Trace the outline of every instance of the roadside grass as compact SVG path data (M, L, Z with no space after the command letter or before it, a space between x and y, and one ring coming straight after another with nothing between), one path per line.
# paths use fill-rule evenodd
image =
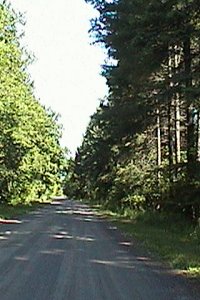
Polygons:
M17 204L15 205L3 203L0 204L0 219L5 220L6 220L10 219L15 218L18 216L23 215L38 208L42 206L42 204L43 203L35 201L37 202L32 202L28 204Z
M58 196L60 197L55 197L44 200L40 200L40 199L27 202L27 203L20 204L18 203L14 203L14 202L9 204L7 203L0 203L0 220L6 220L18 217L18 216L23 215L31 211L33 211L39 208L52 203L52 202L57 200L60 201L64 200L67 198L64 196Z
M187 276L200 279L200 227L193 224L183 217L184 216L171 215L155 212L129 212L124 214L114 213L108 210L106 211L100 207L96 207L97 213L109 218L109 220L114 222L124 233L134 239L152 255L170 265L172 268L177 269Z

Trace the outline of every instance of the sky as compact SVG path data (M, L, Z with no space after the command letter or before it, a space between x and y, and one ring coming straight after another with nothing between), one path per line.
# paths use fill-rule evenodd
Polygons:
M92 40L88 33L90 26L90 19L98 14L83 0L11 0L12 7L17 11L25 13L26 26L24 27L25 35L22 41L30 53L34 53L36 60L29 68L30 75L35 84L35 94L42 104L53 109L57 113L61 115L60 121L63 125L64 129L61 145L67 147L73 156L77 148L81 145L82 139L91 116L95 111L99 103L99 99L102 99L108 92L105 80L100 74L101 70L101 66L104 62L105 56L103 49L98 46L91 46Z

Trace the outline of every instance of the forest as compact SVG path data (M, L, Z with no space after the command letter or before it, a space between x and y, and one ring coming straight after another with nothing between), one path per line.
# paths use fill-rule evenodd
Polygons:
M98 10L98 17L92 19L90 33L92 42L104 48L107 54L107 59L102 66L102 75L106 78L109 89L109 93L107 97L101 100L96 112L92 115L81 145L78 149L75 158L69 162L69 171L65 184L65 193L71 197L89 200L93 203L98 203L117 211L147 210L182 214L193 220L198 220L200 216L200 75L200 8L198 0L84 0Z
M61 147L59 142L62 132L62 128L58 121L58 117L51 109L43 107L34 95L34 85L28 72L28 66L33 60L25 48L21 46L21 38L23 34L23 27L25 23L23 15L15 12L7 1L3 1L0 5L0 204L24 204L36 200L44 200L50 197L61 193L62 183L62 178L65 166L65 151Z
M68 167L68 173L65 179L64 192L69 197L89 200L115 210L125 212L136 210L142 211L146 210L171 212L183 214L196 221L200 218L200 76L200 8L197 0L148 0L84 0L98 10L98 16L91 21L90 33L92 42L101 46L107 52L107 58L102 67L102 75L106 78L110 93L101 101L96 111L91 117L81 145L77 150L75 159L66 160L66 151L60 145L62 130L57 114L42 105L34 95L34 85L28 72L28 67L33 59L26 49L21 46L21 39L25 23L23 15L15 12L6 0L0 6L0 131L0 202L5 203L23 203L38 199L45 199L62 192L63 179Z

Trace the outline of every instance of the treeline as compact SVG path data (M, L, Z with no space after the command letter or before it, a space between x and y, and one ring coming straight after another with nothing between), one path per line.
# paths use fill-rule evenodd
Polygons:
M104 203L111 207L122 210L127 209L149 209L164 210L184 213L193 218L198 218L200 214L200 118L199 114L200 102L200 12L199 0L115 0L111 1L99 0L86 0L90 3L99 11L99 17L91 21L91 33L96 43L103 44L108 53L108 61L103 67L102 73L106 77L109 88L108 98L100 103L96 113L92 116L81 146L78 150L75 160L71 162L71 173L70 177L73 184L72 194L76 197L85 198Z
M22 33L20 33L21 28L24 24L23 16L14 12L11 6L7 1L3 1L0 5L0 202L13 203L22 203L40 199L45 199L59 192L61 188L61 177L64 164L64 152L61 148L59 142L61 134L61 128L57 121L57 115L50 110L43 107L34 96L33 84L30 79L27 71L27 67L31 62L31 58L26 51L20 44L20 40Z

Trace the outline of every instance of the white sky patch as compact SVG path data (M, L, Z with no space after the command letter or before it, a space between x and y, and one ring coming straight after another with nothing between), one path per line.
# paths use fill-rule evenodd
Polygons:
M18 11L25 12L25 18L27 22L25 28L25 35L23 42L27 47L28 51L34 53L36 57L36 61L29 69L31 76L35 83L35 94L45 106L50 107L56 112L61 115L61 122L64 127L64 132L62 141L62 145L68 147L73 155L78 145L81 145L82 137L88 124L90 115L94 113L99 103L99 98L103 98L107 93L107 89L105 79L100 75L101 69L100 65L104 63L105 55L100 47L91 46L88 31L90 27L89 20L95 16L95 11L82 0L11 0L12 7Z

